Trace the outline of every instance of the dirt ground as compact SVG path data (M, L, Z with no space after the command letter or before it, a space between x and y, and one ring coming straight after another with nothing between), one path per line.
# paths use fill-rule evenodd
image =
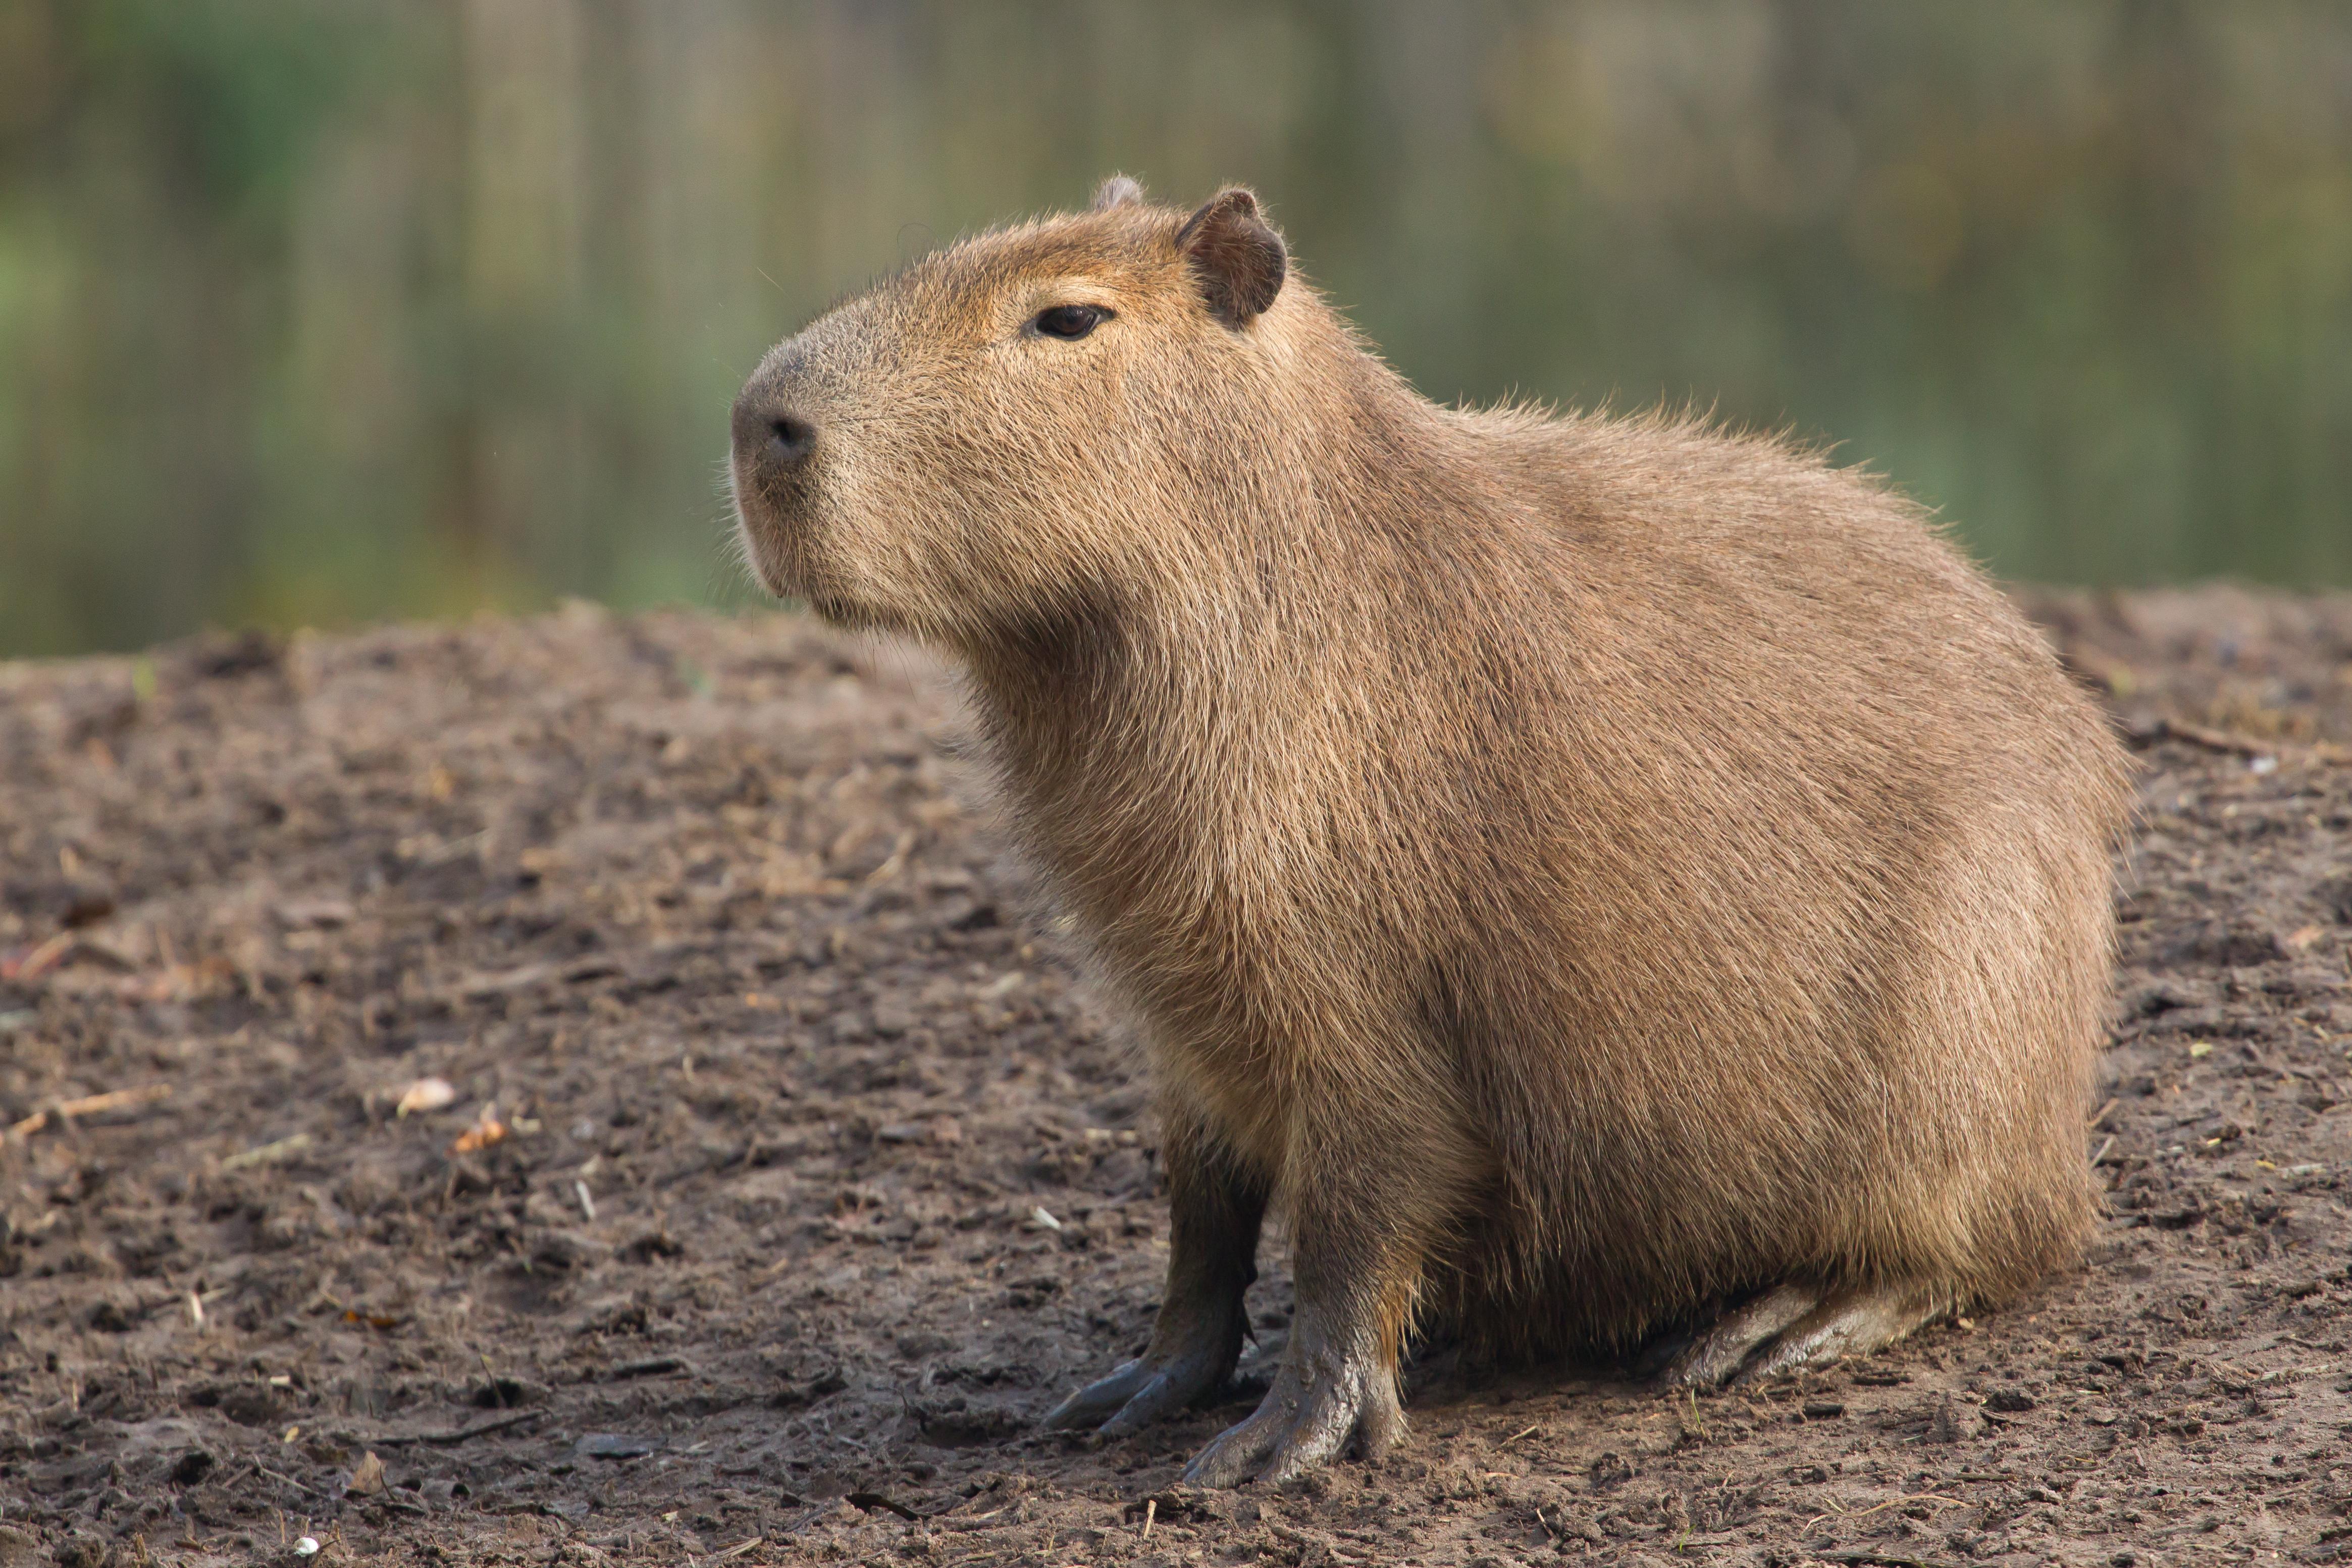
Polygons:
M1260 1343L1223 1405L1109 1446L1034 1431L1049 1404L1136 1346L1151 1316L1167 1231L1143 1090L960 774L948 688L906 653L845 643L791 618L612 617L584 607L530 622L177 645L147 657L0 667L0 1563L916 1562L2150 1563L2352 1559L2347 1180L2352 1163L2352 602L2209 592L2028 598L2144 757L2144 832L2121 878L2124 942L2107 1094L2086 1132L2113 1206L2087 1263L2013 1310L1932 1331L1886 1354L1760 1391L1670 1400L1603 1368L1467 1366L1441 1347L1412 1368L1404 1450L1290 1486L1204 1495L1177 1486L1181 1461L1249 1405L1284 1331L1288 1283L1277 1267L1253 1295ZM434 1078L450 1100L403 1114L403 1094Z

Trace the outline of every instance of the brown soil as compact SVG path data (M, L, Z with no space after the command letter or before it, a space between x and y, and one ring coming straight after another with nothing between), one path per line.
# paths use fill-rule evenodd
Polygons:
M946 756L953 707L925 667L786 620L565 615L529 623L177 646L152 657L0 668L0 1119L19 1125L0 1156L0 1563L298 1562L287 1542L321 1537L320 1562L1280 1561L2164 1562L2352 1555L2346 1372L2351 1000L2352 603L2208 593L2033 600L2081 672L2111 691L2147 762L2145 832L2126 870L2112 1096L2087 1137L2114 1194L2091 1260L2020 1307L1780 1387L1671 1401L1602 1369L1483 1369L1434 1350L1412 1373L1412 1439L1397 1458L1276 1489L1187 1493L1180 1463L1246 1405L1286 1318L1279 1269L1255 1293L1260 1345L1226 1402L1133 1440L1101 1446L1033 1430L1047 1405L1134 1347L1150 1321L1167 1232L1142 1091ZM404 1089L436 1075L457 1090L446 1108L398 1115ZM452 1152L494 1108L503 1138Z

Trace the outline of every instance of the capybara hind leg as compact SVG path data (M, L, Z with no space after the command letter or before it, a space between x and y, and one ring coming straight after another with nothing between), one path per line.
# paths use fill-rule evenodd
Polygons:
M1803 1368L1874 1351L1947 1314L1951 1309L1947 1294L1922 1287L1906 1285L1855 1288L1836 1292L1786 1328L1738 1373L1737 1381L1743 1384L1767 1379Z
M1758 1295L1699 1333L1667 1363L1660 1379L1671 1386L1693 1387L1718 1385L1737 1373L1759 1347L1813 1310L1822 1300L1819 1289L1789 1282Z
M1165 1118L1162 1152L1171 1189L1171 1252L1163 1300L1145 1352L1061 1402L1044 1420L1049 1429L1098 1425L1106 1436L1126 1436L1212 1392L1224 1381L1237 1361L1246 1327L1244 1294L1255 1275L1255 1258L1265 1202L1265 1186L1241 1169L1197 1117L1173 1110Z

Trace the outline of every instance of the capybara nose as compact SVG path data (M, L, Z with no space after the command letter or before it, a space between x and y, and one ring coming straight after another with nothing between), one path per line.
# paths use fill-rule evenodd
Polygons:
M738 461L757 470L784 474L804 464L817 444L815 425L779 404L772 394L765 395L747 389L735 405L731 435Z
M785 467L797 465L808 456L814 445L815 433L814 426L787 415L775 416L769 422L762 453L772 461Z

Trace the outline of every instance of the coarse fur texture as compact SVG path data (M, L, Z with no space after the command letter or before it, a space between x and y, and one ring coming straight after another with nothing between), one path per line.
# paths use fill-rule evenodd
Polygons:
M1394 1370L1409 1330L1441 1321L1513 1352L1618 1348L1749 1303L1676 1363L1692 1379L1869 1347L1943 1313L2002 1301L2074 1257L2094 1207L2083 1126L2112 952L2110 861L2129 799L2124 753L2038 635L1906 500L1814 452L1687 418L1440 407L1419 396L1296 274L1248 192L1226 191L1188 217L1113 181L1091 211L986 233L922 260L778 346L737 405L735 479L748 553L764 581L837 622L919 637L960 659L1018 832L1073 914L1149 1054L1175 1213L1169 1289L1151 1350L1056 1413L1123 1430L1213 1387L1233 1366L1263 1213L1287 1215L1299 1310L1267 1405L1195 1464L1200 1480L1295 1473L1359 1436L1375 1452L1402 1433ZM1071 305L1101 318L1076 338L1049 331Z

